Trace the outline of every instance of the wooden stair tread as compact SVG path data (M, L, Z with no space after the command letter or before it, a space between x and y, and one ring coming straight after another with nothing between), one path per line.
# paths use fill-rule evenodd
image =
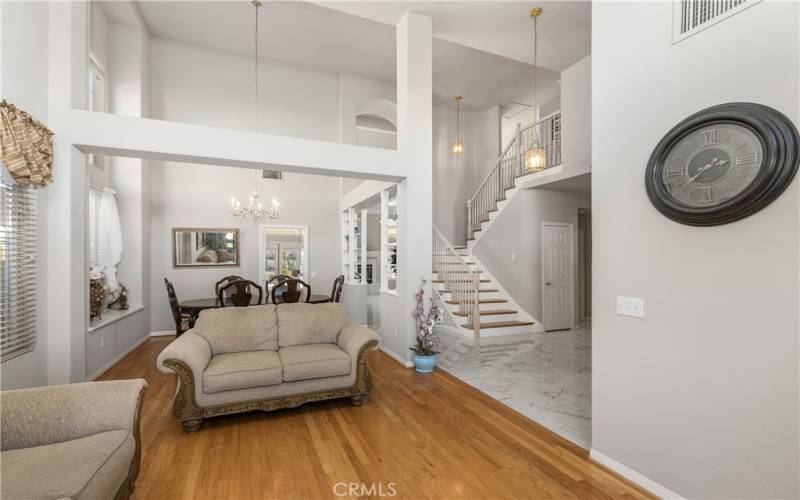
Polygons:
M508 301L504 299L481 299L477 302L480 304L495 303L507 303ZM447 300L446 303L455 305L463 303L474 303L474 300L467 301Z
M477 273L481 273L484 271L478 270L471 270L469 271L449 271L452 273L458 273L463 274L470 273L468 274ZM439 271L435 270L434 269L433 273L439 273Z
M512 309L497 309L495 310L482 310L478 312L482 316L500 315L509 314L514 314L519 311ZM463 317L471 316L471 312L463 312L457 311L452 313L453 315Z
M490 293L497 292L500 290L496 289L479 289L478 292L481 293ZM452 291L450 290L439 290L439 293L452 293Z
M535 323L531 321L500 321L498 322L480 322L480 329L487 329L508 327L525 326L529 326ZM461 327L468 329L473 329L472 324L462 324Z

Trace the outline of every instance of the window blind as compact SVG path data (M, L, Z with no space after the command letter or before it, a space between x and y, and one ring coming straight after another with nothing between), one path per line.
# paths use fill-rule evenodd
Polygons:
M102 198L102 189L94 186L89 186L89 216L88 225L89 239L88 258L89 268L100 268L100 249L101 245L100 224L100 210Z
M1 180L0 185L0 282L2 286L0 297L0 340L1 362L7 361L34 349L36 344L37 258L37 230L36 195L33 187L16 185L13 181Z

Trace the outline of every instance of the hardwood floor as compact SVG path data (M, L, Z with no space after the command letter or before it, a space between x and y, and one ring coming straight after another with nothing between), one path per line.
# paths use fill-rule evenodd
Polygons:
M650 494L588 459L587 452L448 374L417 375L379 351L369 357L375 386L360 408L346 400L311 404L295 409L219 418L206 421L196 434L186 434L170 412L177 376L158 372L154 359L173 337L149 339L97 380L144 378L149 382L142 418L142 464L133 499L159 499L332 498L338 496L393 496L397 498L592 498L655 498Z

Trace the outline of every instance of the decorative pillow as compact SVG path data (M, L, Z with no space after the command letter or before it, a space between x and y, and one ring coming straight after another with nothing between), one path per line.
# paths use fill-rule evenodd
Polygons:
M203 337L210 345L212 355L239 352L261 350L277 350L278 344L278 329L275 305L270 304L261 306L239 307L229 307L205 310L201 312L193 330L197 334Z
M339 333L349 321L348 317L342 305L334 303L322 304L295 303L277 305L278 328L279 332L278 343L280 347L285 347L298 345L332 343L336 343Z

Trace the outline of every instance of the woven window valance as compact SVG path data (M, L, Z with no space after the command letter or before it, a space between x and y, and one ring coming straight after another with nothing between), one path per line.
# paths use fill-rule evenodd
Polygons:
M30 184L35 187L44 187L52 181L52 162L53 156L52 137L53 133L45 126L33 118L26 112L3 100L0 104L0 109L2 121L0 125L0 159L5 165L17 184L24 185Z

